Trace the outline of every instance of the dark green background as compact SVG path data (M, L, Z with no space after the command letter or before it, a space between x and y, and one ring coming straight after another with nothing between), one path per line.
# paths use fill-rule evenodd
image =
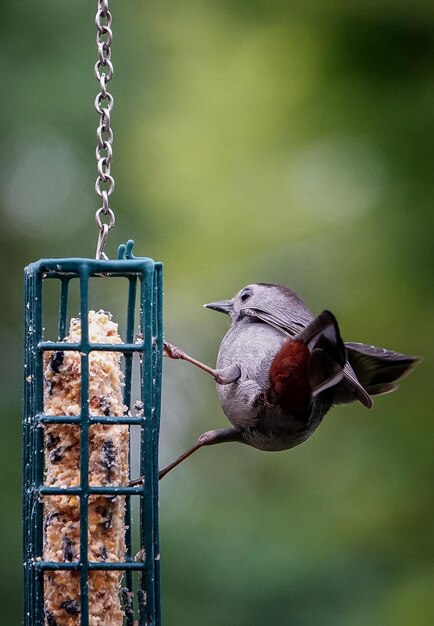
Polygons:
M137 252L165 261L165 337L212 364L228 320L201 308L202 302L229 297L244 284L258 280L285 283L301 293L316 313L327 307L337 315L344 338L378 344L424 356L424 362L395 395L377 399L371 413L359 405L334 409L316 435L299 449L272 455L233 445L201 451L161 484L163 608L166 625L213 626L430 626L434 623L433 508L433 381L434 69L434 6L431 0L286 0L159 0L155 2L113 0L115 77L112 82L116 190L112 203L119 221L107 248L113 257L118 242L134 236ZM0 623L15 626L21 620L20 483L21 478L22 266L43 256L93 256L96 240L93 212L99 206L93 193L96 115L92 104L98 87L91 70L96 59L94 23L95 1L0 2L0 59L2 94L0 102L1 320L1 536ZM225 425L210 378L183 363L166 363L161 462L170 460L204 430Z

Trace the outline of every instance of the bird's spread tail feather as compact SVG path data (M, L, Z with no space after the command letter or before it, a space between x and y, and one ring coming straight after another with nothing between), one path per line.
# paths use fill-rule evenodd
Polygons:
M347 364L348 376L345 376L341 384L336 387L334 397L334 404L347 403L354 400L354 390L351 384L354 378L361 384L363 389L370 395L378 395L392 392L398 388L398 382L411 372L420 360L418 357L406 355L383 348L360 343L347 342L346 346L348 363Z

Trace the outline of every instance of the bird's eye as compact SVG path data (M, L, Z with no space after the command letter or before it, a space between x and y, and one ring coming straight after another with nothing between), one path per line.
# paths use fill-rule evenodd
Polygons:
M241 301L244 302L249 299L251 295L252 295L250 291L245 291L241 296Z

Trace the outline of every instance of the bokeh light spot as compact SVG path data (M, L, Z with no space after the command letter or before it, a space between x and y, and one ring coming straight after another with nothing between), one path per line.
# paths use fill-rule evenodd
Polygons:
M83 221L89 217L84 205L91 190L84 189L80 162L69 146L62 138L52 135L42 141L34 140L29 142L16 144L11 152L13 156L8 166L1 191L6 220L11 228L30 237L48 236L54 233L76 232L81 228Z
M289 174L289 192L294 205L327 223L356 218L361 214L374 208L380 197L385 181L384 167L380 156L374 146L362 138L352 137L329 137L303 147L294 157Z

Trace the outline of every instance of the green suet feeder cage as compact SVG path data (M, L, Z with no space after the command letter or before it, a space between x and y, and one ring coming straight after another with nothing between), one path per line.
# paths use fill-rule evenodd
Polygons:
M139 609L139 625L160 625L158 505L158 446L161 384L162 338L162 265L149 258L135 258L131 253L132 241L120 247L118 261L75 258L65 259L44 259L30 265L25 269L25 369L24 452L24 536L25 626L51 625L44 610L44 572L72 570L79 573L80 626L89 626L88 584L90 572L94 570L124 570L128 599L137 594ZM80 343L63 342L67 327L68 294L71 281L78 280L80 287L80 319L87 320L89 313L89 280L92 276L102 280L127 279L129 284L126 342L121 344L95 344L90 342L86 324L82 324L82 334ZM110 425L139 425L141 430L141 474L145 477L143 486L90 486L89 481L89 429L95 424ZM143 414L136 417L107 415L91 417L89 409L89 354L94 351L109 352L115 349L125 356L125 382L122 400L129 414L134 400L131 394L134 353L141 357L140 387ZM88 538L89 534L88 501L93 494L111 497L125 496L125 525L126 557L122 562L90 561L88 557ZM44 517L44 500L53 495L78 496L80 503L79 526L80 544L78 560L59 562L47 561L43 559ZM67 351L79 352L81 364L80 388L81 404L80 415L44 415L44 353L62 354ZM80 430L80 450L79 485L72 487L49 487L44 482L44 426L49 424L76 425ZM60 281L60 296L58 330L59 342L45 341L43 326L43 281ZM135 561L132 552L132 533L131 498L134 494L140 498L140 531L143 561ZM140 294L139 341L135 340L135 306L137 289ZM127 604L125 624L134 626L134 610L130 600ZM140 572L140 589L134 595L132 571Z
M133 240L119 247L118 260L109 260L104 252L108 233L114 224L114 215L108 203L115 184L110 172L113 136L109 120L113 99L106 85L114 73L111 61L112 21L107 0L97 0L97 34L98 56L95 73L101 89L94 103L101 120L97 132L97 153L98 175L95 188L103 203L96 215L99 232L96 259L80 258L41 259L25 268L25 353L23 434L24 456L23 484L24 554L24 626L160 626L160 616L158 495L158 455L163 337L162 320L162 264L151 259L133 256ZM108 312L91 310L89 306L94 286L108 286L117 280L127 281L126 323L122 338ZM48 283L58 285L57 342L45 332ZM130 435L140 434L140 479L132 480ZM68 319L77 286L79 297L75 318Z

